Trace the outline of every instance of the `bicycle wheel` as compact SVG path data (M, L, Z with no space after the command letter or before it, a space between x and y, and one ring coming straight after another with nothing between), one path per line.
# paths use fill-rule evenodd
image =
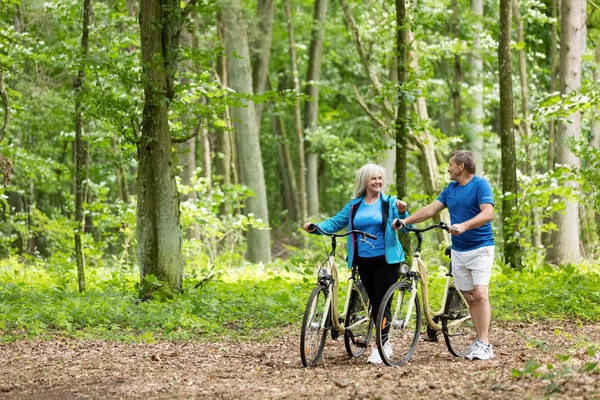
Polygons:
M384 363L389 366L400 366L406 363L412 356L418 344L421 325L421 314L420 301L416 293L412 305L410 301L412 290L411 285L407 282L397 282L389 288L382 300L376 321L376 340L381 357Z
M442 319L442 329L448 350L456 357L462 357L467 351L476 339L476 331L470 313L468 305L460 292L454 286L450 286L444 312Z
M344 326L347 328L357 323L359 324L351 328L355 343L347 332L344 336L344 340L346 351L350 357L359 357L365 352L366 348L359 345L361 344L366 345L371 339L373 324L370 313L370 309L368 299L362 283L358 281L352 290L347 315Z
M325 308L327 296L327 291L326 287L322 285L318 285L312 292L306 307L303 319L300 340L300 353L303 366L314 366L319 360L322 354L326 339L327 333L327 327L324 329L320 328L325 314L326 317L330 310Z

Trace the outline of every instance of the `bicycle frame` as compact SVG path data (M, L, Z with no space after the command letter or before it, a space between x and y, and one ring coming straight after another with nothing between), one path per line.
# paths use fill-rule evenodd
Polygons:
M355 327L364 322L364 318L347 327L344 327L340 321L344 321L348 313L352 290L355 290L355 275L354 270L348 281L348 288L345 299L343 312L340 315L338 308L338 296L339 284L337 267L335 263L335 247L326 262L326 273L323 277L319 279L319 282L327 287L327 296L325 305L325 309L331 310L331 319L333 326L339 333L343 334L346 330L350 330ZM321 324L321 329L325 329L328 321L328 316L324 314ZM360 297L362 305L366 311L368 309L368 305L364 303Z
M451 265L446 276L446 281L444 287L440 309L435 312L431 307L429 299L427 267L425 265L421 257L421 245L423 237L421 232L417 231L416 235L418 242L414 255L411 269L407 276L411 282L411 294L408 305L408 309L406 319L403 326L408 326L414 303L415 298L417 295L417 280L421 280L421 289L424 315L428 327L436 331L442 331L442 320L450 286L451 286L452 276ZM450 322L447 326L450 327L461 323L470 317L468 316L464 318ZM436 226L444 230L445 224L438 224L424 230L428 230ZM435 322L434 317L440 317L440 322ZM457 291L461 297L465 300L461 292ZM399 307L400 303L396 306Z

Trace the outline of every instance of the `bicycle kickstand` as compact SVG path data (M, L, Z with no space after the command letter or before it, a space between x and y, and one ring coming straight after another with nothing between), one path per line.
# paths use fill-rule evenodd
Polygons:
M366 348L368 347L368 343L366 341L362 340L357 340L354 336L351 330L347 329L346 329L345 333L351 340L354 345L361 348Z

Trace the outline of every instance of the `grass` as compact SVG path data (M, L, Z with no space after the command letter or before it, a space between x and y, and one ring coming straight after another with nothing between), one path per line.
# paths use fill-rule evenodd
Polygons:
M30 270L24 275L21 269L3 267L0 271L0 341L12 341L20 338L49 337L60 335L99 340L114 340L140 342L151 342L157 340L218 340L225 337L243 340L276 337L282 334L282 328L290 325L299 328L307 299L315 281L314 276L299 273L275 272L267 267L260 273L248 271L227 280L212 280L200 289L193 289L193 282L185 281L186 292L173 300L162 302L141 302L136 298L136 273L122 273L101 277L99 273L90 275L88 291L80 294L76 291L75 280L71 272L52 274L42 267L37 270ZM600 276L594 271L571 266L558 269L547 267L527 271L496 270L492 278L490 293L494 319L503 321L564 320L600 321ZM431 298L437 298L443 284L443 274L431 274ZM340 270L340 280L345 274Z

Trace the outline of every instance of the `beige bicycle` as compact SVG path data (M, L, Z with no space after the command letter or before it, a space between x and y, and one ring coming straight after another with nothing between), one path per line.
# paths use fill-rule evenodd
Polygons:
M359 278L356 265L352 268L345 301L344 311L340 314L338 308L338 293L339 285L337 268L335 262L335 256L337 245L336 238L353 235L363 241L367 238L376 239L373 235L357 230L353 230L343 234L327 233L312 223L308 230L317 230L323 235L331 237L331 250L327 258L319 267L317 284L310 296L304 314L300 339L300 355L303 366L313 366L318 363L322 355L326 340L329 332L333 340L337 339L341 333L344 337L345 348L350 357L358 357L364 353L372 334L373 322L371 318L369 302L366 292Z
M401 280L391 286L383 297L376 321L376 340L382 360L387 366L401 366L410 360L419 342L423 311L427 328L427 336L429 341L437 341L438 333L442 332L448 349L455 357L463 356L476 338L476 332L471 317L468 305L462 293L454 287L452 271L452 264L449 265L444 289L441 301L441 310L435 311L430 307L427 269L421 257L422 233L435 228L449 230L448 225L442 222L423 229L411 228L402 226L407 230L415 233L417 240L412 266L409 271L407 264L401 265ZM417 287L420 280L423 307L421 310ZM384 342L391 344L392 352L382 350ZM449 246L446 250L446 255L451 255ZM400 221L395 224L400 228Z

